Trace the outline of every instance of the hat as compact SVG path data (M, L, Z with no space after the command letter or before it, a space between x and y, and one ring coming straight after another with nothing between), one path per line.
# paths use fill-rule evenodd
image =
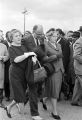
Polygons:
M82 32L82 27L81 25L78 31Z

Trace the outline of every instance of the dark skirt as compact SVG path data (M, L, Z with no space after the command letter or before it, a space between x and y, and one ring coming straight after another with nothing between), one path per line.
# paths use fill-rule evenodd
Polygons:
M9 77L11 84L13 92L14 96L13 94L13 98L16 102L20 103L18 102L25 102L25 94L27 86L27 83L25 77L25 71L22 69L18 67L13 67L11 64L9 71Z

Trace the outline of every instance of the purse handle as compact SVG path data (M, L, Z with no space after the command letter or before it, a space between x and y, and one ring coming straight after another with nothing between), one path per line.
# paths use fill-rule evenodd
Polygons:
M40 68L42 68L42 67L38 59L37 60L37 61L39 65Z

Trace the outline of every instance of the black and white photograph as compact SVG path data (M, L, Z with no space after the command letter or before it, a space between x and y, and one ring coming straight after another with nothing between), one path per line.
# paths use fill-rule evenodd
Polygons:
M0 120L82 120L82 13L81 15L82 9L82 0L0 0Z

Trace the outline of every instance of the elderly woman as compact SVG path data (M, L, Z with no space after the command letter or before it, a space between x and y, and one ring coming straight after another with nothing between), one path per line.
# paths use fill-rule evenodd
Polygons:
M35 55L35 53L34 52L30 52L28 53L26 48L22 45L21 46L22 35L20 31L15 29L11 30L11 40L12 42L10 47L9 48L10 63L11 63L9 71L9 79L10 79L13 91L13 101L6 107L5 108L8 117L11 118L11 114L10 114L12 107L18 103L20 103L20 105L23 109L24 105L25 99L25 93L27 85L27 82L25 76L25 72L28 60L28 56L29 57L33 55Z
M61 89L62 79L62 74L64 71L62 59L62 52L60 44L57 43L57 32L55 31L52 36L50 40L49 41L45 41L45 46L48 57L51 57L51 61L53 64L55 68L55 72L50 76L46 82L46 95L49 99L50 98L53 110L51 114L54 119L60 120L60 116L58 115L57 110L56 103L57 105L57 99L59 98L59 94Z

